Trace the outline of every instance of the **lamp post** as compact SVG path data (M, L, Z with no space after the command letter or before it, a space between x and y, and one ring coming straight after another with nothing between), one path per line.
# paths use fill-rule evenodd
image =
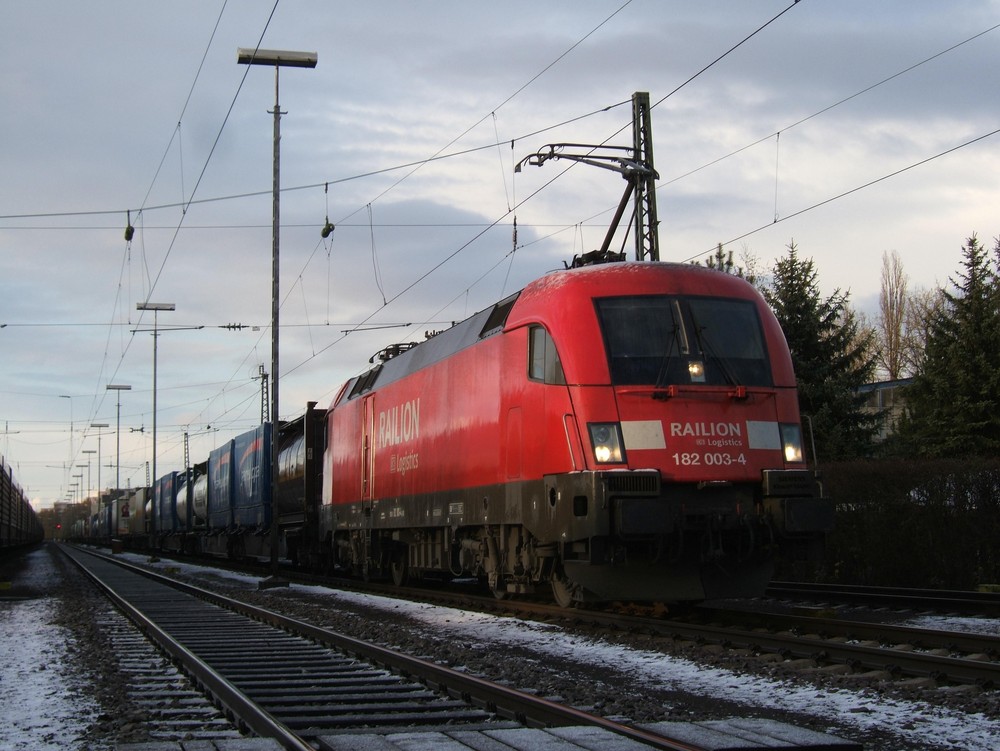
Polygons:
M89 449L85 449L80 452L87 455L87 466L88 472L87 481L88 479L87 488L87 494L89 498L89 496L92 489L91 462L91 455L95 454L96 450Z
M73 482L68 485L69 491L68 489L67 499L66 499L68 503L76 503L78 498L79 483Z
M57 398L64 398L68 400L70 405L70 420L69 443L69 462L72 463L74 457L73 444L73 431L74 427L73 412L73 396L61 394Z
M155 491L156 479L157 439L157 337L158 311L175 311L175 303L158 303L146 302L136 304L137 310L146 311L152 310L154 314L153 343L153 379L152 450L152 478L153 490L151 507L152 511L150 522L150 530L152 535L156 535L156 495Z
M131 385L119 384L108 384L105 389L116 391L117 399L116 437L116 491L120 489L120 413L121 399L120 395L122 390L131 390Z
M89 488L86 490L82 487L83 483L82 484L83 476L82 471L84 468L88 468L88 464L81 464L83 463L74 465L78 468L81 469L81 473L78 475L73 475L74 477L78 476L80 477L82 501L88 502L88 507L90 502L89 495ZM89 469L88 472L89 475ZM88 479L89 482L89 476Z
M98 448L97 452L98 468L98 508L100 508L100 499L102 486L101 483L101 429L109 427L109 423L91 423L89 427L98 429Z
M293 67L314 68L317 63L317 53L311 52L238 48L238 64L275 66L275 101L273 113L273 175L272 198L272 298L271 324L272 340L271 385L271 455L270 460L271 482L271 531L270 540L272 576L277 574L278 540L278 520L276 503L278 474L279 382L279 288L280 184L280 128L279 75L280 67Z

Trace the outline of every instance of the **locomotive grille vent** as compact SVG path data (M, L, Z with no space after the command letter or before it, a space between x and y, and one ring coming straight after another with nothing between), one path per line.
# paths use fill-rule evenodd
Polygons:
M383 367L381 363L374 368L357 378L348 398L353 398L366 391L370 391Z
M658 495L660 491L660 479L658 474L616 473L603 476L608 492L613 494Z
M480 340L498 332L502 329L509 314L520 293L519 291L498 303L494 306L483 327L479 335Z

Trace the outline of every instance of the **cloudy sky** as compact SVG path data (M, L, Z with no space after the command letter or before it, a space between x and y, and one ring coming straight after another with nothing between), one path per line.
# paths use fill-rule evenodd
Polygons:
M814 258L825 294L840 288L862 309L874 309L883 252L898 250L913 288L944 285L958 268L962 241L973 232L991 244L1000 231L1000 1L942 3L929 0L703 0L571 0L499 3L276 0L76 3L68 0L2 1L0 7L0 383L1 452L37 506L66 498L74 481L86 489L100 485L115 484L117 400L108 383L132 385L121 394L120 473L122 486L143 484L152 454L153 317L135 309L143 300L177 305L158 319L158 474L182 467L185 432L193 460L261 419L259 368L270 369L271 217L273 69L237 64L237 47L316 51L318 67L281 71L281 415L294 418L309 399L327 405L341 382L365 369L375 351L464 318L600 242L626 183L611 172L558 160L514 174L513 165L551 142L630 144L632 92L650 93L662 260L704 259L718 243L770 266L793 239L803 256ZM327 240L320 233L328 218L337 228ZM129 220L136 229L130 244L123 237Z

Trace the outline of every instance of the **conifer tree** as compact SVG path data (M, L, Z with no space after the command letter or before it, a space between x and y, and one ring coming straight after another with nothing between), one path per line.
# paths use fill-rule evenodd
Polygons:
M956 279L950 279L953 290L942 290L940 305L930 312L923 359L911 386L906 390L907 411L900 425L900 438L907 450L923 455L950 457L995 454L1000 447L1000 278L1000 239L996 240L992 261L986 249L973 234L962 248L961 268Z
M848 294L837 290L824 300L820 294L817 269L811 259L800 259L794 240L788 247L788 254L774 263L772 284L763 291L786 335L798 384L800 409L807 432L811 423L818 460L832 460L868 455L881 422L881 416L864 412L865 396L858 391L860 386L871 381L876 367L873 344L874 332L870 329L862 330L855 314L848 306Z
M757 271L757 259L745 249L741 256L742 265L738 265L734 260L733 251L724 251L722 243L718 243L715 252L706 258L704 262L706 267L732 274L744 279L757 288L760 281Z

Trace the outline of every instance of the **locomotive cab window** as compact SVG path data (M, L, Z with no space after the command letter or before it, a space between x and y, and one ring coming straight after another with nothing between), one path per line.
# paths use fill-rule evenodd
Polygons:
M529 331L528 374L530 379L540 381L549 384L565 385L565 379L561 363L553 340L547 331L541 326L532 326Z
M761 323L755 305L747 300L706 297L636 296L595 299L595 303L606 348L612 383L616 385L653 385L658 386L694 384L764 386L773 385Z

